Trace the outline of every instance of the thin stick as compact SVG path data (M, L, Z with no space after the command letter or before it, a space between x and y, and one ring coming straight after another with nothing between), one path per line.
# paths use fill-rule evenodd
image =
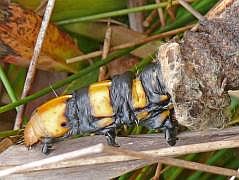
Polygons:
M239 177L239 172L235 170L213 166L203 164L195 162L191 162L189 161L172 158L166 157L162 157L155 155L147 154L140 152L129 150L124 149L120 148L116 148L107 146L108 147L104 147L104 152L111 153L111 154L129 156L135 157L139 159L143 159L155 162L155 161L159 161L162 163L167 164L173 166L180 167L188 169L196 170L200 171L207 172L215 174L218 174L226 176L234 176Z
M89 21L101 19L106 18L114 17L124 15L128 15L126 14L133 13L142 11L146 11L156 9L160 7L166 7L168 6L168 2L163 2L159 4L152 4L138 7L125 9L120 10L116 11L109 12L93 15L82 17L65 20L59 21L55 23L58 25L71 24L73 23ZM176 5L180 3L177 1L172 1L172 5ZM192 2L192 0L188 0L188 2Z
M108 55L110 50L111 42L112 33L112 29L110 25L110 20L108 20L106 34L105 32L105 37L103 46L102 59L105 59ZM106 66L101 66L99 72L98 82L99 81L101 81L106 79L107 66L105 65Z
M178 0L179 3L186 9L194 16L199 20L202 21L204 21L206 18L199 13L199 12L192 8L192 6L183 0Z
M158 21L156 22L152 25L151 26L151 27L146 30L145 33L147 35L151 34L151 33L159 27L160 27L161 23L162 22Z
M153 176L152 180L159 180L160 175L162 171L162 163L158 162L156 171L154 177Z
M157 9L158 11L158 12L160 19L161 26L164 27L166 25L164 16L163 11L163 10L161 7ZM159 4L160 2L160 0L155 0L155 2Z
M55 156L51 157L25 164L17 166L3 170L0 170L0 177L2 177L15 173L20 172L34 168L41 167L41 166L53 163L56 163L65 160L73 159L79 157L81 157L87 155L91 155L93 154L102 152L103 150L104 145L103 144L100 144L92 146L85 148L78 150L70 152Z
M113 47L110 50L110 52L126 48L132 47L146 43L152 41L162 38L163 38L174 35L178 33L183 32L187 30L192 28L195 25L190 25L170 31L163 33L159 34L144 38L136 40L137 41L127 43ZM95 52L80 56L69 59L66 60L67 63L72 63L81 61L85 60L89 58L94 58L102 55L102 51L100 49L99 51L95 51Z
M218 141L202 143L186 145L160 149L158 150L151 150L146 152L149 153L153 153L158 154L162 156L178 156L188 154L197 153L219 150L219 149L234 148L239 147L239 140L226 140L222 141Z
M149 27L152 22L154 18L156 18L158 14L157 11L158 10L153 10L144 21L143 24L144 27Z
M172 21L175 21L176 20L176 16L174 10L172 6L168 6L166 9L166 10Z
M47 1L49 0L42 0L40 3L40 4L34 11L41 16L44 14L45 9L47 5Z
M103 48L102 59L104 59L108 56L110 48L111 42L112 33L112 29L110 25L110 19L107 24L107 29L105 35L104 43Z
M38 35L34 49L33 55L31 60L26 78L25 82L24 87L21 98L23 98L27 96L30 90L36 71L37 61L41 51L43 42L50 19L52 13L53 7L54 9L55 0L49 0L47 4L47 5L42 22L39 34ZM14 126L14 130L19 129L21 126L22 122L22 118L24 111L24 105L20 106L18 111L17 114Z

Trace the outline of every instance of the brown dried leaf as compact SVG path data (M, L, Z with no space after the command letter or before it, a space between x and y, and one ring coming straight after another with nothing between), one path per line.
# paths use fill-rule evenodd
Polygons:
M15 4L5 5L0 4L0 57L4 62L11 63L21 66L28 66L32 56L33 50L35 43L41 24L42 18L31 11L22 9L21 7ZM49 24L48 28L44 42L41 54L38 61L38 68L43 70L54 71L64 71L75 72L78 67L75 65L69 65L65 63L65 59L76 56L81 54L80 50L79 50L70 37L66 34L62 32L53 24Z
M108 74L110 77L114 77L113 76L118 74L122 74L131 68L140 61L139 60L137 57L136 57L132 55L127 55L129 56L126 56L116 59L108 64L107 66L108 68Z

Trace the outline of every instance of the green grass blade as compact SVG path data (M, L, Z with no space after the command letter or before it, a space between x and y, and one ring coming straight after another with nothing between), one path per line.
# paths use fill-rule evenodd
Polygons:
M132 8L125 9L114 11L104 13L93 15L76 18L61 21L57 21L56 24L61 25L74 23L88 21L96 20L104 18L116 17L117 16L126 15L130 13L145 11L150 10L156 9L161 7L165 7L169 4L166 2L162 2L164 3L152 4L143 6ZM175 4L175 2L172 3Z
M6 73L9 80L12 86L13 88L14 86L14 91L17 98L18 100L20 96L21 98L21 94L24 86L26 74L27 73L27 69L23 67L18 66L11 64L9 64L8 69Z
M79 17L86 16L90 16L88 15L99 13L112 11L120 9L125 8L127 4L127 0L66 0L56 0L55 5L51 20L56 21L58 21L66 19ZM42 0L36 0L32 1L28 0L12 0L11 2L19 3L22 6L26 8L34 10L38 8Z
M21 129L17 130L13 130L5 131L0 132L0 138L3 138L11 136L17 135L23 130Z
M83 0L85 1L79 0L57 0L56 3L53 14L52 18L54 21L58 21L66 19L79 17L88 16L94 14L95 14L118 10L126 7L127 3L127 0L116 0L118 1L112 0Z
M11 85L10 84L10 83L1 65L0 66L0 77L5 88L12 102L16 102L17 100L16 95L15 97L15 93ZM16 106L16 110L18 109Z

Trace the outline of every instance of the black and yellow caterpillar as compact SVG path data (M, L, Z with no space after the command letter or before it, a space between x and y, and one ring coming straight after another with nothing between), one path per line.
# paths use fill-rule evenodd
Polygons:
M160 65L156 63L152 63L144 68L144 70L135 77L129 72L119 75L114 76L111 81L106 81L95 83L85 88L79 90L70 95L61 96L51 100L37 108L33 113L28 123L25 128L24 135L24 141L26 146L30 146L41 140L43 144L42 153L48 153L53 138L63 137L67 137L72 135L88 133L104 134L106 136L108 144L114 146L118 146L115 140L116 134L116 128L124 124L129 125L136 123L151 129L164 129L166 141L171 145L175 145L177 138L176 139L177 122L174 116L174 109L169 95L160 77L161 77Z

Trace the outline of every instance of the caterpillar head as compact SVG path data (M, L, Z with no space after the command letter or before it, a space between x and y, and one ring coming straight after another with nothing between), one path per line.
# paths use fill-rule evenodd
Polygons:
M69 130L67 126L66 126L68 121L65 115L66 105L67 100L72 97L70 96L72 95L64 95L66 96L61 96L53 99L45 103L37 108L32 114L30 119L25 128L24 133L24 142L26 146L30 146L36 143L43 137L60 137L67 133L68 129Z

